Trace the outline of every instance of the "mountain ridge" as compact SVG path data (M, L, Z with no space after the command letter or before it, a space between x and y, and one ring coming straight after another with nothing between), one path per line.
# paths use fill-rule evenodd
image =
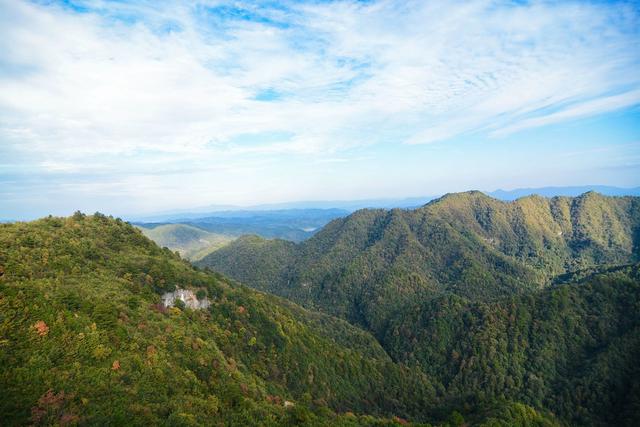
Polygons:
M578 425L634 424L640 413L633 410L640 402L640 391L623 379L640 377L632 359L640 352L638 311L639 283L640 197L607 197L591 191L575 197L546 198L534 195L507 202L474 192L448 194L417 209L364 209L329 223L310 239L297 244L254 237L239 240L205 258L196 265L214 268L253 287L285 297L308 308L335 315L372 333L395 361L422 368L443 387L444 400L465 401L461 396L491 395L495 398L510 396L549 410ZM624 421L616 418L615 400L624 401ZM599 389L598 395L586 391L578 396L570 394L575 387ZM612 397L599 384L610 384ZM609 396L604 404L599 402L599 395Z
M472 265L459 265L462 260L493 260L490 264L509 271L508 276L522 277L526 281L542 284L551 276L564 273L566 268L577 268L581 262L587 266L594 262L623 262L626 256L637 257L637 222L639 203L637 198L607 198L596 193L586 193L576 198L556 197L550 199L530 196L511 202L501 202L480 192L448 194L415 210L359 210L345 218L332 221L309 240L295 246L272 240L272 246L289 253L294 248L295 258L279 262L291 266L284 269L290 277L297 270L303 270L322 259L349 260L356 262L360 252L366 250L380 262L404 254L411 266L404 269L424 273L427 280L451 284L451 279L441 275L445 267L464 270L472 269ZM229 267L230 255L247 241L240 241L212 254L200 261L197 265L215 267L233 277L239 273ZM321 269L325 275L339 267L339 263L330 262ZM271 276L261 281L261 287L284 279ZM419 253L428 264L418 264L411 260ZM256 281L248 275L239 275L243 282L251 284ZM633 218L634 224L615 222L619 218ZM436 271L425 270L423 265L441 265ZM512 279L504 283L507 287L519 286ZM249 247L242 247L246 265ZM625 208L632 210L626 217L622 212ZM563 265L568 262L578 263L574 267ZM381 238L385 247L375 244ZM224 258L225 262L217 262L216 258ZM603 229L603 221L607 222L607 228ZM425 253L426 244L430 253ZM592 224L598 217L600 222ZM389 237L385 242L385 232Z

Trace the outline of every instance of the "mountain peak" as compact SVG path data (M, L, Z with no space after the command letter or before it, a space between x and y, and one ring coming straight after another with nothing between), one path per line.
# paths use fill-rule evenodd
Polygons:
M459 202L477 200L482 200L499 201L492 197L481 191L477 190L468 190L470 191L446 193L442 196L431 201L423 206L423 207L441 204L445 202L450 202L454 201Z

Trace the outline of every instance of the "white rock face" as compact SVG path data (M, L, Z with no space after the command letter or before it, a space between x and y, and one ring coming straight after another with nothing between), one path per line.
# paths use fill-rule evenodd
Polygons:
M193 309L206 309L212 304L207 297L203 298L202 300L198 300L194 292L190 290L176 288L175 292L168 292L162 295L162 302L165 307L172 307L175 303L176 299L183 301L186 307Z

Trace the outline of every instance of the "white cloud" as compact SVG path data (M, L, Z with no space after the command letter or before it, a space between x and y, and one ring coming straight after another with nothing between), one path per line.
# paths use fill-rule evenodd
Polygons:
M238 163L242 156L283 154L324 155L333 160L338 152L379 141L416 144L447 140L466 133L482 131L495 136L628 107L640 102L639 10L633 3L535 2L521 5L481 0L467 2L407 1L292 3L282 8L212 1L145 3L82 2L90 12L78 13L66 7L11 0L0 0L0 144L31 154L39 171L62 172L119 167L104 163L120 156L128 173L136 169L175 170L186 164ZM288 132L292 138L253 144L233 143L237 135ZM244 7L260 19L232 19L204 9L226 4L230 7ZM256 94L269 89L277 98L270 102L256 101ZM179 31L164 31L169 23Z
M542 116L522 120L518 122L495 131L494 134L499 135L503 135L519 131L524 129L542 126L561 122L566 120L573 119L595 115L604 111L612 111L640 104L640 90L635 90L626 93L600 98L579 103L563 109L559 111Z

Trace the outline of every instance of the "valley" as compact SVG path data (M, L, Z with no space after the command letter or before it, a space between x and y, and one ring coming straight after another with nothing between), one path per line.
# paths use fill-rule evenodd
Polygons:
M265 238L278 238L296 242L306 239L311 236L320 228L333 219L345 216L349 213L339 209L288 209L284 210L252 211L224 211L205 214L187 214L187 218L180 216L173 218L165 218L163 222L134 222L142 231L148 237L162 247L166 247L179 253L183 257L192 261L197 261L241 236L248 235L255 235Z

